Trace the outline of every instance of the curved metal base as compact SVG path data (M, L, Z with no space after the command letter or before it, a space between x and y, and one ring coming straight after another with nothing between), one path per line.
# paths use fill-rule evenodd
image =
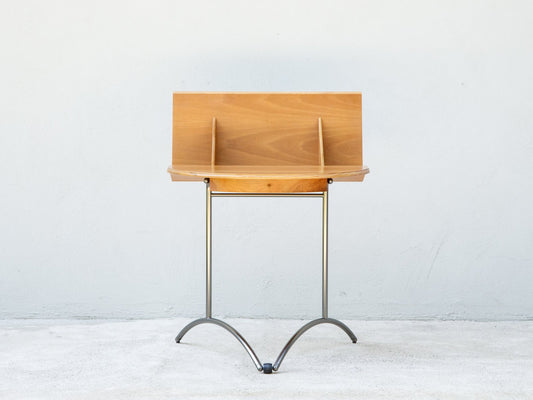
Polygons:
M324 323L329 323L337 326L344 330L354 344L358 339L345 324L335 319L328 318L328 189L324 190L321 194L317 193L224 193L211 194L209 178L205 178L206 188L206 313L206 317L195 320L184 327L175 339L178 344L185 334L195 326L205 323L211 323L222 327L232 334L246 350L256 367L258 371L268 374L278 370L288 351L300 336L313 326ZM322 222L322 318L316 319L302 326L291 338L282 350L274 364L268 363L262 364L251 347L240 333L227 323L217 319L212 318L212 269L211 264L212 258L211 245L212 231L212 219L211 210L213 197L250 196L299 197L322 197L323 201ZM328 185L332 182L329 178Z
M300 328L291 338L287 343L281 352L273 365L273 370L276 371L278 370L281 364L287 353L299 337L303 335L306 331L313 327L313 326L325 323L329 323L337 326L343 330L349 336L353 343L357 343L357 338L347 325L335 319L329 318L320 318L309 322Z
M176 343L180 343L180 342L183 337L189 330L198 325L206 323L210 323L221 327L225 329L233 335L241 344L245 349L249 355L256 367L258 371L263 371L263 366L255 353L251 347L240 333L230 325L223 321L213 318L200 318L190 323L183 328L180 332L175 339Z

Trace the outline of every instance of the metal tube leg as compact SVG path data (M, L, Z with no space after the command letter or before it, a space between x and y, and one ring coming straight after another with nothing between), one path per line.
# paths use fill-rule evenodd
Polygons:
M358 341L356 337L349 327L340 321L328 317L328 191L324 191L322 195L323 199L322 244L322 317L309 322L300 328L291 338L284 347L273 365L273 370L277 371L286 355L295 342L309 329L320 324L327 323L335 325L342 329L349 337L354 344ZM331 182L328 178L328 183L332 183Z
M209 180L207 177L204 181L206 184L206 318L211 318L212 316L212 245L212 214L211 210L212 206L212 198Z
M258 371L264 371L263 366L252 348L241 334L230 325L225 322L212 317L212 193L210 187L209 179L207 177L204 181L206 185L206 317L195 320L184 327L179 333L175 339L178 344L184 336L189 330L198 325L208 323L220 326L232 334L241 344L247 352L252 360Z
M322 318L328 318L328 191L323 191L323 210L322 233Z
M212 197L217 195L212 194L208 177L204 181L206 184L206 317L194 321L190 323L182 329L176 338L176 342L179 343L185 334L195 326L206 323L211 323L222 327L232 334L241 344L248 353L258 370L268 374L278 370L287 353L300 336L312 327L319 324L328 323L338 326L349 336L353 343L357 343L357 338L349 328L343 323L334 319L328 318L328 190L321 193L323 194L303 195L309 197L323 197L322 244L322 318L317 319L310 322L301 327L291 338L287 343L279 355L274 364L267 363L262 364L253 350L241 334L228 324L220 320L212 318ZM327 183L332 183L329 179Z
M252 348L241 334L235 329L230 325L220 320L213 318L202 318L194 321L190 323L182 329L175 339L176 343L180 343L180 342L183 337L189 330L198 325L206 323L217 325L225 329L233 335L241 344L245 349L249 355L252 360L258 371L263 371L263 366L255 353Z
M291 338L287 343L280 353L278 357L273 365L273 370L276 371L278 370L283 360L290 349L300 336L301 336L308 330L314 326L321 324L327 323L335 325L342 329L349 337L353 343L357 343L357 338L350 329L350 328L340 321L330 318L320 318L309 322L300 328Z

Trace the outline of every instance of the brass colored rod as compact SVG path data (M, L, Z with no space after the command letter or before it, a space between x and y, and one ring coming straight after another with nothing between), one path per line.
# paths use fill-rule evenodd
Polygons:
M323 220L322 227L323 231L322 240L323 244L322 253L322 316L324 318L328 318L328 191L323 191Z
M209 180L207 178L206 182L206 318L212 318L212 251L212 246L211 242L212 238L212 198Z

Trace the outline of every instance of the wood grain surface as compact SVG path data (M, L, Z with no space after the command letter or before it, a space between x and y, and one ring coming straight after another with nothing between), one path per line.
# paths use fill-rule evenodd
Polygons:
M173 128L173 164L210 164L212 155L213 118L216 118L216 153L215 157L217 165L315 165L320 161L317 119L321 118L324 149L324 165L362 165L361 140L361 93L174 93Z
M324 180L362 181L369 168L362 166L362 125L361 94L356 92L294 93L272 93L204 92L200 93L181 92L173 94L173 141L172 164L168 170L174 181L201 180L206 177L217 179L213 186L245 191L246 184L258 190L272 191L272 187L289 190L297 188L322 188ZM307 180L302 184L298 184L297 180Z
M196 165L174 165L168 168L168 172L179 181L181 176L196 177L198 181L206 177L231 178L264 179L309 179L332 178L335 180L342 180L351 179L355 181L362 181L364 177L370 170L365 166L358 166L350 165L346 166L338 165L321 167L317 165L313 166L257 166L237 165L223 166L217 165L213 167L209 165Z

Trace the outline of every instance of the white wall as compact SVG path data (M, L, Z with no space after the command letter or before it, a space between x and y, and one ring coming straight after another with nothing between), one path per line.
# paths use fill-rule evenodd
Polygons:
M204 184L171 182L165 171L171 156L171 92L182 90L298 91L363 91L364 157L372 172L362 184L336 183L331 187L330 264L330 315L345 318L429 318L523 319L533 317L533 95L533 3L526 1L230 1L75 1L2 1L0 11L0 317L142 317L200 315L204 308ZM320 313L320 201L315 199L214 199L214 314L235 316L314 317Z

